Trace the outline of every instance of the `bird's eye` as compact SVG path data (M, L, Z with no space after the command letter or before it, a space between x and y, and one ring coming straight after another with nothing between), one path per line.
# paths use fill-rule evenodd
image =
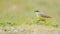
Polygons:
M35 12L39 12L37 9Z

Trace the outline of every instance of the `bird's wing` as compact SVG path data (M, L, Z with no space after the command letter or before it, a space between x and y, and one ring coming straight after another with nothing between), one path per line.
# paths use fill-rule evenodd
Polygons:
M51 18L51 17L45 14L40 14L42 17L47 18Z

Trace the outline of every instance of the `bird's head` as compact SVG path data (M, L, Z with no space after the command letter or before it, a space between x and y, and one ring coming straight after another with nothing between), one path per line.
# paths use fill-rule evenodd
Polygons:
M34 11L37 16L39 16L40 11L39 10L35 10L37 11Z
M41 13L40 12L39 10L37 10L33 12L37 13Z

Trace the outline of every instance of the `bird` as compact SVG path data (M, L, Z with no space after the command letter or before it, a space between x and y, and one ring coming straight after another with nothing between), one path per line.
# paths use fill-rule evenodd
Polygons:
M53 18L50 16L49 16L42 12L38 10L37 10L35 11L34 11L38 19L38 23L40 21L44 21L45 24L47 22L45 21L49 18Z

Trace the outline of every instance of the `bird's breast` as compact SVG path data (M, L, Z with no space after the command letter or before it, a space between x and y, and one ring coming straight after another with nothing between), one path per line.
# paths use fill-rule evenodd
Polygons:
M39 16L38 19L42 21L46 20L48 18L45 18L41 16Z

